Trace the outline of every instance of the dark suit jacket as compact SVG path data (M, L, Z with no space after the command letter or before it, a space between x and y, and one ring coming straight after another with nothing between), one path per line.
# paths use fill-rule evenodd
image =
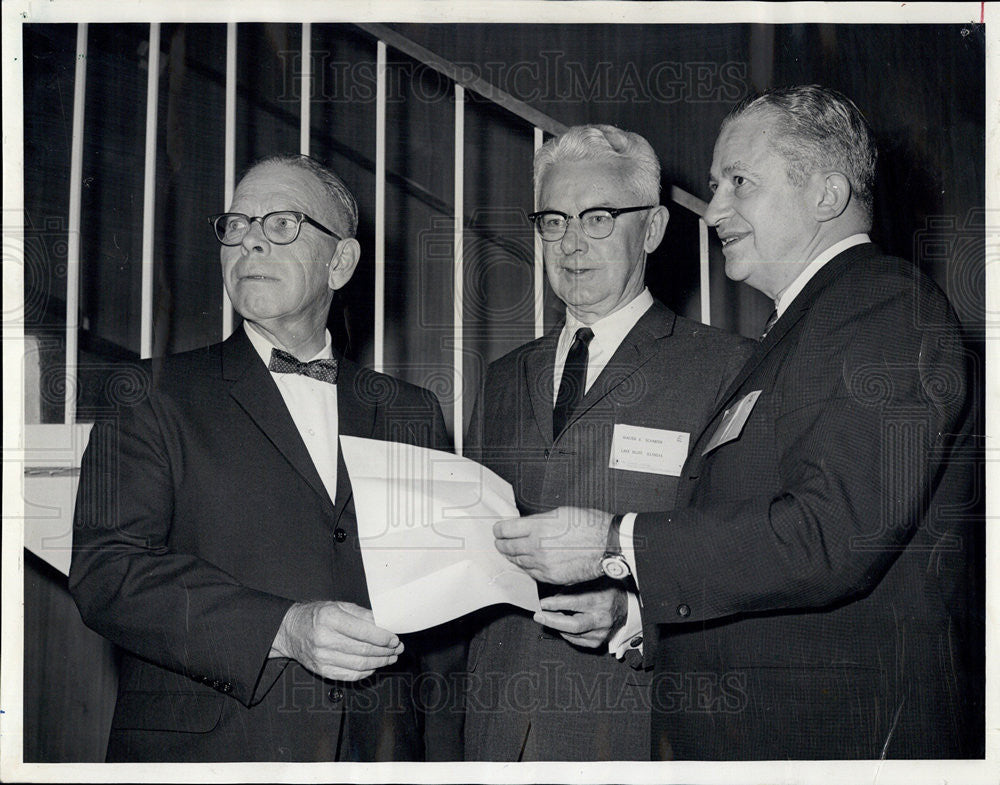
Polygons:
M594 507L617 512L673 506L678 477L608 468L613 434L616 423L695 433L710 414L715 400L748 354L745 340L679 316L655 302L624 340L554 443L552 438L553 368L560 327L545 337L518 348L491 365L472 419L467 455L481 461L513 484L519 510L527 515L562 505ZM579 649L534 622L529 613L500 605L483 615L487 623L471 643L466 728L467 759L507 760L528 759L569 760L648 759L649 716L648 689L650 673L615 660L606 649ZM555 592L555 587L542 585L541 592Z
M970 437L971 380L956 318L939 289L914 267L865 243L837 255L807 284L739 373L695 445L685 469L677 509L667 514L639 514L635 529L644 621L662 624L653 689L653 755L681 759L763 759L960 757L982 740L970 731L965 709L975 703L967 665L972 609L965 584L978 521L969 476L977 460ZM739 437L701 456L725 412L752 391L762 391Z
M118 698L108 751L108 760L210 761L423 759L426 738L432 757L459 756L457 713L424 734L424 718L410 697L409 681L420 668L441 668L418 660L420 645L411 645L395 666L357 684L326 681L286 659L266 659L280 622L293 601L338 600L369 606L348 473L340 456L336 502L331 502L278 390L242 328L224 343L137 366L132 388L124 388L117 417L96 423L83 462L75 518L70 588L86 624L123 648ZM430 392L341 360L338 388L339 433L446 448L448 442L438 402Z

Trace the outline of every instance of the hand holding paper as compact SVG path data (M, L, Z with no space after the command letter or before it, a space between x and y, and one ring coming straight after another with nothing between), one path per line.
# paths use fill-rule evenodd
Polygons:
M515 519L499 521L494 527L497 549L538 581L562 585L576 584L603 576L600 561L606 545L612 514L598 510L573 507L560 507L551 511Z
M367 677L377 669L395 663L404 646L393 633L380 629L372 622L372 611L347 602L320 601L309 603L297 603L291 606L285 616L273 643L270 656L292 658L310 671L326 678L347 681L356 681Z
M353 491L364 566L376 625L397 633L417 631L457 618L481 607L506 602L533 611L540 610L536 581L501 555L494 545L493 524L500 519L518 516L511 485L486 468L460 456L401 443L341 436L341 444Z
M625 621L628 609L626 591L618 585L601 585L596 588L590 588L584 591L560 593L541 599L542 610L534 615L534 621L558 631L563 638L574 645L586 648L596 648L604 644Z

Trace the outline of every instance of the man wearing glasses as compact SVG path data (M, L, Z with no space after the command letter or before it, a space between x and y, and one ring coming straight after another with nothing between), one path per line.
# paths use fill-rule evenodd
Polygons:
M459 756L456 714L440 712L425 719L414 701L413 679L419 670L448 671L447 652L436 652L375 625L369 605L349 480L338 447L338 433L447 448L448 440L438 402L430 392L357 366L334 351L326 324L333 293L350 280L359 258L356 200L337 176L307 156L280 156L256 163L240 181L229 213L210 218L220 244L223 282L243 325L220 345L153 361L147 390L134 405L124 405L109 427L96 426L83 462L76 513L70 588L86 623L124 649L108 756L113 761L199 761L416 760Z
M537 513L563 505L596 507L611 513L673 505L690 433L702 427L716 399L746 357L745 340L676 315L652 297L644 283L646 258L661 243L668 220L668 210L659 204L660 168L654 151L642 136L603 125L575 127L541 147L534 160L534 181L538 211L530 216L542 240L545 269L550 286L566 307L565 323L544 337L514 350L490 366L470 424L467 452L512 483L522 514ZM542 611L534 616L506 606L486 610L470 647L466 729L466 759L493 760L640 760L649 758L650 675L641 668L642 631L622 628L628 606L637 604L635 588L605 577L569 589L541 583Z
M884 254L871 240L878 154L873 130L854 102L834 89L800 84L746 97L722 122L708 173L712 199L703 217L720 237L727 275L769 295L776 308L755 351L719 400L684 469L679 503L663 514L610 515L604 510L565 508L532 519L501 521L495 527L497 549L538 579L567 585L601 576L613 550L631 569L640 590L645 628L656 637L652 755L679 760L948 759L983 756L982 497L983 438L977 430L982 389L961 325L943 292L914 264ZM686 683L704 686L691 695Z

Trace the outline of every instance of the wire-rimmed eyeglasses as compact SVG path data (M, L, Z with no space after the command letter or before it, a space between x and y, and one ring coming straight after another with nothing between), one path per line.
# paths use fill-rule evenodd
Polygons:
M239 245L248 233L254 220L260 222L264 236L270 242L276 245L288 245L297 239L303 223L308 223L325 233L339 240L344 239L303 212L293 211L276 211L265 215L252 217L239 213L225 213L209 216L219 242L227 246Z
M612 233L615 225L615 219L621 214L650 209L656 205L646 205L622 208L595 207L584 210L577 216L572 216L559 211L548 210L531 213L528 217L534 224L539 235L545 241L552 242L561 240L565 234L569 221L575 218L579 218L584 233L591 239L604 239Z

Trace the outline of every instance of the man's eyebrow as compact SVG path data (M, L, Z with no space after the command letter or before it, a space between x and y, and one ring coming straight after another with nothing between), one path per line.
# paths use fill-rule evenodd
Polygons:
M753 174L751 169L741 161L736 161L735 163L729 164L721 169L723 176L729 176L735 173L740 173Z

